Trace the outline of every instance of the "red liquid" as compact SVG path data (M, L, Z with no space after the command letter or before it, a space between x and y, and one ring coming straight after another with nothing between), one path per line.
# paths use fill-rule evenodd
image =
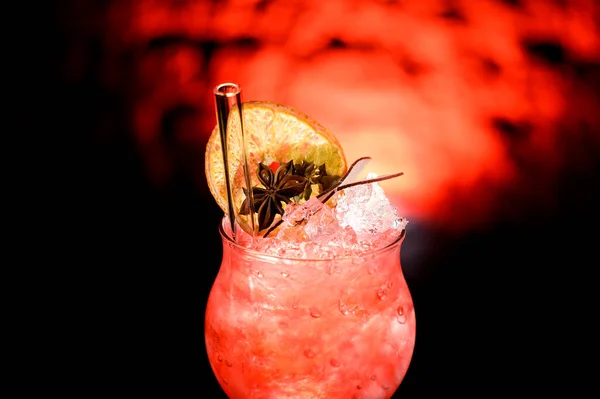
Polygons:
M401 240L386 248L371 253L366 256L340 260L288 260L259 254L240 247L224 236L222 264L210 294L206 310L205 335L208 356L214 372L223 389L231 399L279 398L370 398L389 398L399 386L409 366L415 342L415 317L412 299L401 270L400 259Z

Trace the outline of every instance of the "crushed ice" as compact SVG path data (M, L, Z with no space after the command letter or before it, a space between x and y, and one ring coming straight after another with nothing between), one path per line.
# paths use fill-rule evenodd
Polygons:
M257 240L255 249L277 256L308 258L329 258L350 256L358 253L385 246L395 241L405 228L408 222L405 218L399 217L396 208L391 204L378 182L347 187L335 195L331 200L336 203L335 207L324 206L315 196L302 204L291 203L286 206L282 224L276 235ZM365 179L377 177L375 174L369 173Z

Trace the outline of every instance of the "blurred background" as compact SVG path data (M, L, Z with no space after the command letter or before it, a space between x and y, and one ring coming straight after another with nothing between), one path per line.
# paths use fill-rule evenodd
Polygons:
M66 357L74 368L53 383L69 383L73 374L84 392L118 392L176 397L223 397L206 359L203 335L203 309L219 266L221 245L217 224L222 215L207 188L204 172L204 147L216 122L212 91L218 83L235 82L242 86L244 100L268 100L290 105L312 116L338 135L349 161L370 155L375 173L405 172L404 176L382 184L402 214L410 220L402 252L403 271L414 298L418 324L415 354L407 375L395 397L422 398L438 393L485 396L489 393L550 390L573 373L577 352L566 337L576 326L594 292L584 274L595 264L600 177L600 4L593 0L455 0L309 0L56 0L25 12L21 22L36 34L19 48L16 66L24 88L14 98L21 127L43 132L43 143L59 144L51 163L39 169L52 178L53 188L45 193L63 204L54 222L69 232L56 238L73 249L65 258L76 265L57 277L75 279L63 303L65 318L78 325L65 336L77 349ZM572 394L578 383L567 385Z

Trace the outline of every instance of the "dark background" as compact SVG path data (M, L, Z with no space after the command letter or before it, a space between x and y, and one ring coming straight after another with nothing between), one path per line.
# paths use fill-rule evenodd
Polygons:
M203 308L219 266L221 245L216 226L222 214L208 191L188 174L177 172L158 184L147 175L147 164L129 124L131 106L128 93L103 82L99 70L105 56L100 34L108 29L74 2L64 1L20 11L30 27L12 56L16 80L23 82L12 98L19 131L32 150L27 153L42 161L33 172L38 213L34 211L47 254L53 255L53 267L28 275L37 291L45 293L36 302L39 313L30 344L40 348L33 362L45 377L31 381L49 392L90 396L96 393L172 397L223 397L206 359L203 335ZM406 279L413 295L418 322L415 354L408 374L394 397L419 398L435 394L488 396L492 394L563 392L572 397L589 378L580 366L590 354L590 347L581 344L597 312L590 310L596 292L591 275L598 262L596 258L600 159L599 123L557 126L567 161L559 172L546 176L544 166L523 164L523 180L503 193L508 207L520 209L514 216L506 219L500 210L491 223L457 232L428 220L411 219L402 254ZM536 55L560 68L576 71L571 95L575 104L596 107L598 98L578 97L577 87L598 87L600 64L569 59L550 45L531 49ZM538 207L535 201L519 199L535 181L547 178L553 181L534 198L552 197L552 206ZM72 61L74 42L82 53L79 61ZM500 129L514 135L516 127L500 123ZM165 135L172 129L168 117L161 128ZM212 110L201 110L203 120L211 120ZM94 11L111 2L90 2ZM81 64L75 77L71 74L73 62ZM568 122L571 114L566 110L563 119Z

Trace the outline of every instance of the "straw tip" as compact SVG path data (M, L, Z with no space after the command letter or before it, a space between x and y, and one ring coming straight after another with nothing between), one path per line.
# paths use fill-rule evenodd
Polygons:
M222 83L216 86L214 90L214 94L217 95L230 97L235 96L241 92L241 88L239 84L228 82L224 83Z

